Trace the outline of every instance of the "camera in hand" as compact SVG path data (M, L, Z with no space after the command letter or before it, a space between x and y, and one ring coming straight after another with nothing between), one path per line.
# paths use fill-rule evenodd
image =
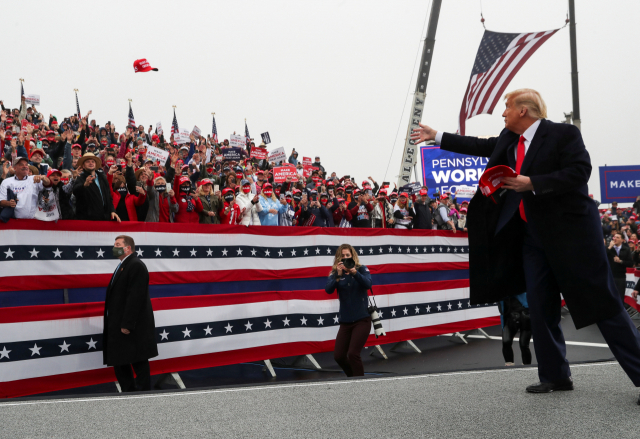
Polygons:
M346 269L350 270L351 269L355 267L355 262L353 258L346 258L341 260Z

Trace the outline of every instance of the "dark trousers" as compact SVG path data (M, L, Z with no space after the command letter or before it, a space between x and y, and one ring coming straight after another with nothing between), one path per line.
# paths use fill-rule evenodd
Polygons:
M626 277L614 277L614 279L615 285L620 296L624 304L624 300L626 293Z
M339 329L336 339L334 353L334 359L343 370L348 377L357 376L364 376L364 370L360 354L365 344L371 329L371 318L368 317L352 323L341 323Z
M116 377L120 385L122 392L145 391L151 390L150 381L150 367L148 359L136 363L114 366L113 366ZM134 380L133 372L135 372L136 377Z
M571 375L566 355L566 345L560 324L561 316L561 305L560 290L543 250L536 240L527 234L524 241L523 251L528 303L530 313L535 351L538 364L540 382L558 382L566 379ZM621 304L619 314L611 318L598 322L597 325L615 357L635 385L640 387L640 335Z

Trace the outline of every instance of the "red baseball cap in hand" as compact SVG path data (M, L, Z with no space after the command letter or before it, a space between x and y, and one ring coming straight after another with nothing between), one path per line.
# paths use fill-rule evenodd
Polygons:
M498 189L504 185L503 178L508 177L515 177L518 175L514 170L507 166L503 165L499 165L486 170L485 170L480 179L479 185L482 193L488 197L493 195Z
M146 59L139 59L133 62L135 63L133 64L135 72L139 72L158 71L158 69L150 66Z

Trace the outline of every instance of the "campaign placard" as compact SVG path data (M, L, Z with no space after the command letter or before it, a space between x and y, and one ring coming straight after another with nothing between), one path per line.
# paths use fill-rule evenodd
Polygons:
M614 201L621 203L634 203L640 194L640 165L632 166L611 166L599 167L601 195L601 203L610 203Z
M244 147L245 145L245 137L241 135L232 134L229 139L229 143L231 147Z
M312 164L312 159L309 157L303 157L303 161L302 162L304 166L311 166Z
M461 185L459 186L458 186L455 193L457 199L458 198L462 198L469 199L474 197L477 190L477 187Z
M268 132L264 132L266 133L262 133L261 136L264 143L267 144L271 143L271 141L270 136Z
M269 152L268 159L269 162L279 163L280 162L285 162L287 158L285 152L284 147L278 147Z
M241 152L242 148L236 147L231 147L229 148L224 148L222 149L222 153L224 160L235 161L240 161L242 157Z
M196 126L194 126L194 127L190 134L194 135L194 137L199 138L201 135L201 130Z
M428 188L428 194L432 199L436 190L441 194L447 192L455 193L458 187L463 186L467 186L476 187L485 169L489 159L485 157L480 157L472 156L441 150L439 146L425 146L420 148L423 174L423 182Z
M406 185L400 188L399 193L405 192L409 195L418 194L421 189L422 185L418 182L414 182Z
M296 168L293 166L280 166L273 168L273 172L274 182L279 183L285 182L287 178L290 177L292 178L292 182L298 182L298 174Z
M158 135L162 135L163 133L163 131L161 123L162 122L158 122L156 125L156 131Z
M39 106L40 104L40 95L32 94L25 94L25 104L30 105L34 105Z
M169 156L169 152L153 146L149 146L147 149L146 158L156 161L159 161L162 166L165 163Z
M267 158L268 154L268 152L266 148L254 147L252 148L251 149L251 153L250 158L255 158L260 160L265 159Z

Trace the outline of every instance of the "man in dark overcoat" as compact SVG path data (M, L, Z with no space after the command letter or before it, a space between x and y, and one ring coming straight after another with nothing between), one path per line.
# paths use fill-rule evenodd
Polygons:
M149 275L146 265L136 256L134 239L124 235L116 237L113 253L120 261L107 288L105 302L103 340L103 363L114 367L114 371L122 391L150 390L150 372L149 359L158 356L157 344L155 337L155 322L149 294Z
M603 243L600 221L596 205L588 196L587 185L592 167L578 127L546 121L546 106L539 93L530 89L522 89L506 94L505 128L498 137L482 139L439 132L425 125L413 132L412 139L417 143L433 139L443 150L489 158L487 169L500 165L510 166L520 175L504 179L505 185L490 197L485 197L479 189L469 205L467 221L470 250L470 298L472 304L495 302L526 291L530 312L540 382L527 387L527 392L540 393L573 389L564 338L560 325L561 293L564 298L578 329L596 323L617 360L636 386L640 386L640 336L624 309L616 288Z

